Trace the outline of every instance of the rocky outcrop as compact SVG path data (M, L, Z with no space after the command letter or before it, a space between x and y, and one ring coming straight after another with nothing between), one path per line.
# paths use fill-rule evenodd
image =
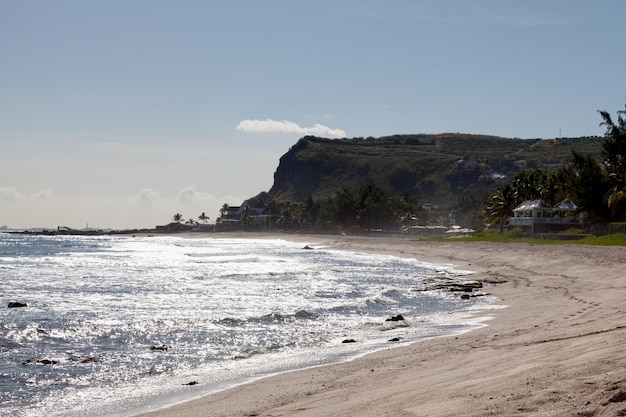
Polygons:
M170 349L172 347L167 345L161 344L163 345L154 345L150 347L150 350L155 351L166 351Z
M392 321L403 321L405 320L403 316L401 314L397 314L399 315L393 316L391 317L386 319L387 322Z
M58 361L49 359L40 359L30 358L22 362L22 365L37 364L49 365L53 365L58 363Z
M414 288L414 291L428 291L443 290L458 293L462 293L458 296L462 299L468 299L473 297L477 297L489 295L488 293L477 291L484 287L483 281L476 280L474 281L460 281L451 279L449 280L434 279L429 281L425 281L422 287ZM491 283L495 283L496 281L485 280L485 282ZM503 281L497 281L498 283Z
M9 302L7 308L20 308L27 307L27 305L26 303L18 302Z

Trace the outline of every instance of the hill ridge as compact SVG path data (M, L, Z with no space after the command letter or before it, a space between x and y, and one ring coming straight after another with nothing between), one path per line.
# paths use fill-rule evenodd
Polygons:
M409 195L424 203L428 202L447 207L453 206L460 197L483 198L504 180L512 178L518 172L525 169L538 169L547 170L567 164L571 158L572 150L592 155L600 160L602 136L588 137L544 139L529 139L509 138L487 135L455 133L433 134L403 134L380 137L334 139L306 136L300 139L281 157L274 175L274 182L266 198L285 201L299 201L308 198L328 198L343 187L349 187L370 180L395 193Z

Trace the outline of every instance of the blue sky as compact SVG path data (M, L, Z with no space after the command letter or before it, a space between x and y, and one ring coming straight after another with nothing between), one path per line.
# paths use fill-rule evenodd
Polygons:
M624 108L626 89L623 85L626 3L620 0L595 2L571 0L485 1L460 0L332 1L171 1L149 0L66 1L0 0L0 224L12 227L148 227L169 222L176 212L195 219L204 211L213 221L223 203L236 204L271 187L280 156L306 134L330 137L382 136L396 134L458 132L526 138L547 138L603 134L597 109L614 112Z

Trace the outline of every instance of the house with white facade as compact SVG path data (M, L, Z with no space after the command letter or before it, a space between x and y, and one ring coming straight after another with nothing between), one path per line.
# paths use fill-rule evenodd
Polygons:
M508 227L521 227L529 231L531 234L563 231L569 229L582 227L583 223L583 213L575 203L567 199L553 207L549 205L542 200L529 200L525 201L513 210L513 217L508 220Z

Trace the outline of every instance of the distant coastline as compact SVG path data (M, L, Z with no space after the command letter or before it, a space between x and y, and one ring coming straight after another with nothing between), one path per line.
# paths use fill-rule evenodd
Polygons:
M7 229L3 230L0 230L0 233L43 236L62 236L66 235L75 236L96 236L105 235L124 234L126 235L140 233L159 233L154 229L139 229L117 230L109 230L89 229L85 230L75 229L34 229L22 230Z

